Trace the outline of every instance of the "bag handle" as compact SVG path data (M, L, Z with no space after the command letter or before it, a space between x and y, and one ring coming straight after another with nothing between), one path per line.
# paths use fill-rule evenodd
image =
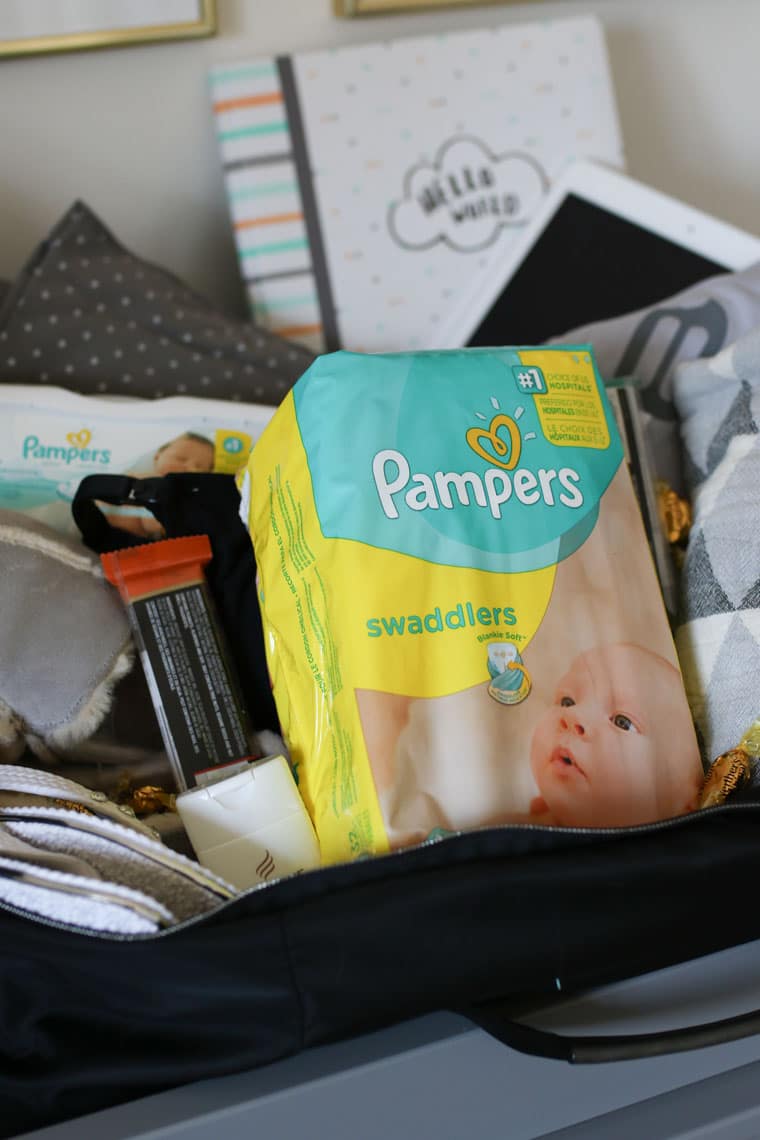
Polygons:
M457 1011L502 1043L523 1053L548 1059L563 1060L573 1064L591 1064L635 1060L698 1049L731 1042L760 1032L760 1008L728 1018L674 1029L636 1034L604 1035L565 1035L533 1027L507 1018L488 1006L476 1006Z

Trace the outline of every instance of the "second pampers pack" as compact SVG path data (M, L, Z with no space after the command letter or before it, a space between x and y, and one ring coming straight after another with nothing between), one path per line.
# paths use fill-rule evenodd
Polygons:
M615 424L589 348L499 349L367 356L342 352L320 358L294 387L253 449L244 491L259 569L260 597L274 694L296 775L327 862L380 852L451 831L500 823L585 827L626 827L679 815L696 807L703 772L664 608Z
M79 537L71 515L71 503L81 480L89 475L129 474L142 478L177 472L215 472L234 474L245 464L252 444L272 416L271 406L189 397L173 397L158 399L125 399L85 396L56 387L4 384L0 390L0 508L22 512L62 533ZM145 510L129 507L113 511L120 525L143 539L156 538L157 529Z

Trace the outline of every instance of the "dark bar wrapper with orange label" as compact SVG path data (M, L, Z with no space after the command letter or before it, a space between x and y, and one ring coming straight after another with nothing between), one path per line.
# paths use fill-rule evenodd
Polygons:
M204 567L213 557L209 538L204 535L155 542L101 555L105 576L118 590L127 607L166 749L172 763L179 790L185 790L231 772L233 766L257 758L250 754L250 732L247 718L205 578Z

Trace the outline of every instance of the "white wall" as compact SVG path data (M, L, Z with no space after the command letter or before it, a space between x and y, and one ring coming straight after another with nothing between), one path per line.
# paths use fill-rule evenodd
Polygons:
M230 311L246 311L233 251L206 85L210 65L263 54L456 28L590 12L599 14L606 31L630 174L744 228L760 233L760 66L760 2L753 0L549 0L351 20L334 19L331 0L219 0L219 35L206 40L0 61L0 277L13 278L32 249L75 197L83 198L130 249L167 267Z

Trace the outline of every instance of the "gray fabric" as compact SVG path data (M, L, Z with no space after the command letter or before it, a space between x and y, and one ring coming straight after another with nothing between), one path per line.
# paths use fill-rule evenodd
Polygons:
M78 543L64 539L42 524L14 512L0 511L0 753L7 759L17 759L16 745L39 739L52 749L92 734L109 708L111 683L125 673L130 664L131 640L124 606L103 579L98 559Z
M676 369L673 388L684 451L684 469L695 515L682 576L682 610L676 640L690 702L709 760L735 745L760 711L760 527L757 513L760 478L760 326L713 357L683 364Z
M0 818L0 857L21 861L30 866L90 878L102 878L92 865L75 855L68 855L46 850L25 842L14 836Z
M104 898L99 882L88 876L61 871L3 854L3 844L0 840L0 899L8 905L27 914L90 932L104 932L120 935L139 935L156 933L162 927L174 923L174 916L152 899L116 884L106 884Z
M760 262L743 271L714 276L652 307L572 330L554 339L553 343L591 343L603 378L635 377L641 385L646 436L656 475L681 492L687 473L682 471L677 418L673 403L673 379L675 366L681 362L712 356L760 323Z
M86 864L92 869L90 874L104 881L141 894L155 901L169 912L174 920L184 920L213 909L237 892L212 872L199 867L198 863L170 850L161 843L113 822L59 809L17 809L12 818L0 810L0 824L9 835L40 850Z
M77 201L34 253L0 307L0 380L58 385L84 394L104 393L151 398L181 394L257 403L277 404L313 359L312 353L248 322L227 318L168 272L133 255L120 244L85 204Z
M158 838L154 829L137 818L134 812L129 808L111 801L103 792L85 786L71 779L60 772L18 764L0 766L0 809L22 805L56 807L64 800L69 806L76 804L91 814L110 820L152 839Z

